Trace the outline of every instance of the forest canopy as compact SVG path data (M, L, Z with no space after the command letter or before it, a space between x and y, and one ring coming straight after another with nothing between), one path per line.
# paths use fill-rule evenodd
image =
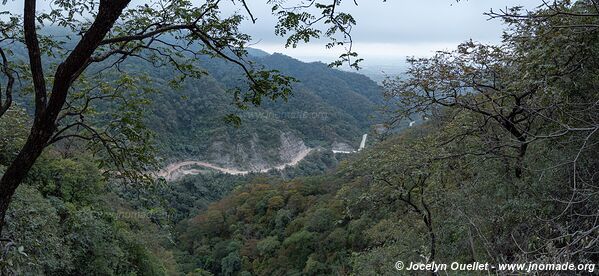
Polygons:
M248 48L249 37L238 29L241 20L255 20L245 1L237 1L244 15L222 16L216 0L197 7L186 1L156 1L170 5L129 5L128 1L56 1L55 13L36 13L35 1L24 1L29 14L2 22L5 36L28 49L26 54L0 43L3 70L2 106L9 105L0 115L0 207L5 207L0 252L0 274L83 275L439 275L465 271L408 270L398 264L490 263L494 266L481 274L518 275L526 272L518 268L499 268L499 264L575 264L569 271L533 270L532 275L593 274L599 261L599 77L599 0L541 2L539 6L529 10L519 7L488 11L484 16L505 24L501 42L493 45L467 39L452 49L438 51L428 57L409 57L405 74L387 77L380 87L363 76ZM225 174L201 167L174 182L147 176L147 182L134 180L150 171L157 155L166 158L202 156L206 149L196 141L209 139L229 145L213 152L216 157L260 151L276 161L278 132L292 132L313 151L300 164L265 173ZM352 45L348 32L358 22L338 9L340 1L324 4L313 0L289 9L285 1L267 1L278 20L274 33L286 36L289 47L324 35L340 46ZM326 110L329 119L265 118L235 128L213 118L235 111L251 108L276 113ZM36 33L46 20L78 33L77 43L54 44L56 37ZM368 131L366 147L350 154L332 152L330 143L347 142ZM387 123L374 125L369 120L375 109ZM350 48L340 61L355 65L355 55ZM99 75L87 74L102 67L97 62L110 65ZM177 44L161 35L198 44ZM18 56L27 58L22 65L8 62ZM55 58L49 54L53 48L61 49ZM175 89L182 89L184 97L176 98ZM268 102L279 98L288 99L286 103ZM328 27L315 30L316 21ZM101 98L102 105L86 105ZM20 97L10 94L18 86ZM233 123L244 118L226 117Z

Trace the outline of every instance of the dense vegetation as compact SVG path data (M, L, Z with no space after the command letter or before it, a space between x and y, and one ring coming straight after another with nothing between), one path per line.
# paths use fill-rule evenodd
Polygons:
M271 69L275 69L298 80L293 87L293 95L285 102L263 102L261 106L242 111L236 110L229 100L231 96L230 91L241 84L242 75L238 68L223 61L212 59L203 59L202 66L210 74L199 80L187 80L181 84L181 89L173 90L168 88L166 84L171 77L168 72L158 69L151 71L145 70L152 79L160 81L154 88L158 91L153 97L153 105L148 120L148 126L158 134L157 139L163 156L174 158L197 158L235 167L243 167L250 163L280 164L281 134L287 134L297 138L309 147L323 147L329 150L334 142L348 143L356 148L360 141L361 135L368 132L371 125L376 122L375 113L376 106L382 102L381 90L378 85L366 77L359 74L334 70L321 63L304 63L280 54L269 55L255 50L253 58L256 63ZM243 122L239 127L224 123L224 117L230 113L237 113Z
M0 260L0 273L4 275L14 273L22 275L158 275L175 270L175 261L171 251L164 248L173 247L168 238L169 233L153 222L148 214L138 210L111 191L107 182L98 168L98 164L90 153L76 148L54 148L44 154L28 176L24 185L19 188L7 215L7 227L5 237L10 237L11 242L4 246ZM0 147L0 172L4 172L6 161L14 158L16 148L23 142L27 130L23 126L28 119L26 112L15 109L10 111L2 120Z
M184 224L179 232L181 248L191 254L183 269L199 274L240 275L315 275L338 274L375 275L398 273L393 266L396 261L449 263L454 262L512 263L517 262L595 264L599 261L597 238L597 172L599 168L597 94L598 47L597 16L587 16L595 11L591 1L580 1L575 4L543 8L532 14L522 15L515 9L491 16L504 17L509 27L502 46L488 46L466 41L454 51L441 52L431 58L411 59L407 76L387 80L385 85L390 105L395 106L394 121L424 115L432 119L418 127L393 136L342 164L336 172L318 177L299 178L279 184L245 185Z
M489 16L503 18L508 26L502 45L490 46L468 41L458 46L456 50L440 52L430 58L410 59L407 75L384 81L389 124L422 118L420 125L398 132L390 131L373 145L351 156L336 155L322 149L294 168L245 176L222 175L210 172L172 182L147 183L122 180L101 167L104 157L81 142L57 143L47 149L19 187L8 212L0 265L0 273L67 275L396 275L395 262L571 263L578 264L599 264L598 200L599 144L599 17L593 0L542 7L528 15L516 8ZM376 86L359 76L329 69L321 64L303 64L284 56L252 52L255 61L303 81L294 86L296 94L286 105L266 102L259 112L318 112L325 110L332 120L330 125L308 118L247 118L240 129L222 125L222 115L234 110L223 102L227 89L237 86L238 68L204 59L205 68L210 74L203 82L189 81L181 82L182 92L167 91L168 71L149 71L157 81L151 104L153 113L144 119L157 133L159 153L193 155L205 152L204 141L217 141L229 145L255 139L269 152L268 146L278 145L272 131L291 130L313 147L350 138L368 127L367 114L377 102ZM4 172L27 138L31 115L16 104L0 119L0 173ZM331 82L345 97L341 99L330 87ZM102 106L100 110L114 112L118 107ZM129 110L138 117L142 108Z
M94 154L102 154L111 162L99 162L102 171L114 171L116 176L127 178L132 181L150 180L148 165L153 165L151 135L144 126L141 105L147 102L142 95L151 90L151 80L122 70L126 61L134 58L154 67L167 67L179 73L169 82L171 87L176 87L187 78L197 79L206 73L198 64L205 57L222 59L239 66L244 83L234 90L232 101L240 110L259 105L265 100L287 99L292 91L291 84L296 80L277 71L255 66L248 58L248 47L253 38L240 28L244 22L257 23L252 11L245 0L226 1L230 4L244 6L243 12L226 12L226 5L217 0L198 3L191 1L146 1L140 4L130 0L49 1L47 9L39 7L36 0L27 0L13 4L22 12L7 10L2 12L0 23L0 50L2 89L0 93L0 118L13 106L13 96L20 92L28 92L34 107L29 133L14 158L8 162L0 180L0 235L4 227L10 204L17 190L47 148L53 144L83 139ZM361 60L351 49L351 28L357 23L351 15L338 8L340 1L335 1L330 5L307 5L267 0L267 5L278 22L274 24L274 34L286 39L285 47L295 47L299 44L322 38L329 40L328 48L350 44L332 65L347 64L356 68ZM58 26L64 32L60 35L48 34L41 30L46 25ZM227 114L226 121L239 124L240 119L236 114ZM26 49L27 58L18 58L15 49ZM96 105L116 106L116 108L105 108L98 114ZM288 134L280 134L283 144L289 144ZM2 6L14 5L3 0ZM7 244L11 245L10 239L3 239ZM314 25L317 20L323 24Z
M271 55L251 48L251 58L256 65L279 71L296 79L293 95L286 101L269 101L247 110L240 110L231 103L232 91L237 87L243 87L243 74L238 67L221 60L206 58L200 61L205 74L199 79L188 78L172 89L170 81L178 74L166 68L155 67L145 62L128 62L121 65L121 69L129 72L126 77L117 77L118 73L107 74L106 78L112 80L106 84L115 87L126 85L135 92L123 96L130 99L127 104L101 103L94 106L94 113L87 115L88 119L97 118L96 124L104 124L125 108L136 117L130 119L135 122L141 119L144 125L153 131L158 155L168 160L197 159L232 167L253 168L247 164L253 163L265 167L286 162L281 159L282 135L292 137L293 143L304 143L309 147L322 147L330 150L332 143L346 143L357 148L362 134L367 133L371 125L382 120L375 113L383 98L381 87L363 75L331 69L323 63L305 63L280 54ZM15 99L33 115L35 105L23 94L16 94ZM239 114L242 123L238 126L224 121L228 114ZM17 49L14 54L24 60L26 55ZM109 91L118 95L114 101L118 103L121 91ZM49 33L56 34L57 30L50 29ZM109 94L106 90L96 96Z
M128 183L118 180L107 180L98 167L98 160L79 143L55 146L45 154L29 175L24 185L19 188L7 216L7 231L5 236L10 238L10 243L6 244L0 259L0 269L1 273L65 275L177 275L183 266L177 263L188 258L186 253L177 247L174 226L180 222L201 212L212 202L220 199L237 188L256 183L282 183L282 179L300 175L322 174L337 164L337 158L328 151L313 154L297 167L265 175L235 176L212 173L191 176L172 183L160 183L149 185ZM28 117L24 109L17 108L9 110L0 127L0 173L4 170L6 162L14 157L17 147L24 142Z
M326 150L315 152L297 167L271 172L269 176L259 174L243 177L210 173L188 177L176 182L149 185L105 178L111 175L99 169L104 158L91 148L79 142L57 143L49 149L33 169L26 181L18 190L7 216L7 230L4 236L10 238L0 261L0 269L5 273L89 275L124 274L149 275L176 274L181 269L176 264L178 256L187 256L177 248L173 234L173 227L179 222L197 214L212 202L220 199L239 186L249 183L280 183L282 179L303 175L311 175L323 173L336 166L339 157ZM324 137L323 141L347 141L331 129L339 129L350 138L356 138L367 128L368 120L360 122L352 118L367 114L366 110L373 110L373 102L364 98L345 111L335 106L339 101L325 101L305 87L297 96L300 105L292 106L291 117L273 118L266 113L285 112L281 103L260 108L258 117L244 118L242 127L238 128L223 123L224 115L236 110L223 100L229 96L213 77L207 75L201 81L188 81L178 90L170 90L158 84L148 95L156 98L150 113L141 111L149 104L142 98L136 106L100 105L96 110L105 117L126 107L135 116L148 116L144 120L155 133L159 155L174 158L190 155L198 150L186 150L222 138L211 134L219 129L230 132L242 142L244 137L255 131L276 137L275 142L259 137L266 151L278 144L278 133L283 130L295 131L314 146L320 145L316 137ZM1 122L0 173L4 170L25 140L32 110L31 103L23 100L22 95L16 95L17 104L6 113ZM365 86L377 90L377 86L355 74L339 72L320 64L306 64L308 68L320 68L322 77L329 75L350 78L354 76L364 80ZM329 111L315 117L301 115L318 106ZM215 63L213 70L234 70L231 66L208 59L207 64ZM160 70L158 69L140 77L144 79L149 76L160 84ZM283 66L287 61L297 65L301 62L281 56ZM186 136L192 132L199 133L203 131L211 135L198 139L201 135ZM349 96L363 90L348 87ZM170 109L173 119L158 111ZM118 83L130 82L128 78L114 80ZM355 112L352 108L362 108L364 112ZM331 136L327 138L322 132L328 130ZM187 119L193 125L185 125ZM376 92L365 90L365 94ZM332 125L322 125L323 121Z

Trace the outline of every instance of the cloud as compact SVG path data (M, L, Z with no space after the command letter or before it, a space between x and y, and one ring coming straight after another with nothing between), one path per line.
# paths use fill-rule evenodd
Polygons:
M527 8L533 8L541 4L540 0L471 1L439 0L430 0L408 1L391 0L386 2L373 0L358 0L359 5L355 6L352 1L344 1L341 10L351 13L357 21L357 25L352 31L355 49L365 58L367 63L404 60L406 56L428 56L436 50L452 49L461 42L471 39L485 43L499 43L504 26L500 20L491 20L483 14L491 9L497 10L501 8L516 6L523 6ZM284 40L274 36L273 27L276 21L265 6L255 2L253 6L259 21L255 24L248 24L243 26L243 30L251 34L257 44L253 46L269 52L280 52L305 61L330 61L336 58L343 49L325 50L323 41L314 42L307 45L301 45L295 49L287 49L283 48Z
M407 56L426 56L436 50L449 49L461 42L470 39L487 43L499 43L503 27L501 20L490 20L482 14L492 8L496 10L502 8L514 6L523 6L527 8L533 8L541 4L541 0L509 0L495 1L473 0L468 1L442 0L425 0L411 1L391 0L384 2L380 0L357 0L358 6L354 5L354 1L343 1L339 10L352 14L358 22L352 32L355 48L367 62L377 62L402 60ZM271 52L280 52L305 61L332 61L341 54L342 49L325 50L323 41L316 41L308 45L301 45L296 49L284 49L284 38L274 36L274 27L277 18L272 15L266 0L248 2L253 13L259 19L255 25L247 22L241 26L241 30L251 35L256 43L255 47ZM233 5L234 1L223 1L223 15L231 14L237 11L244 14L243 6ZM22 9L22 1L9 1L3 9L17 12ZM48 1L40 1L39 9L48 9ZM147 1L134 0L132 5L144 3Z

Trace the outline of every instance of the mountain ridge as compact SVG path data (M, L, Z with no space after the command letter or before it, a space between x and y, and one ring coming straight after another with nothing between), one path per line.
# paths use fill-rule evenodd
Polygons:
M283 74L296 78L300 81L293 85L293 94L286 102L278 101L265 101L258 107L253 107L245 111L236 109L230 104L231 96L227 91L239 86L242 78L240 68L220 60L206 58L201 61L208 74L203 80L185 80L179 92L162 92L159 99L155 97L149 124L159 135L158 140L163 150L162 155L173 160L201 160L222 166L238 168L242 170L259 170L286 162L281 136L284 135L294 140L295 145L304 144L308 147L316 147L331 148L334 143L352 144L357 146L363 133L367 133L375 122L372 118L376 115L376 107L382 100L382 94L378 85L367 77L359 74L333 69L322 63L306 63L278 53L268 55L258 50L259 56L249 55L256 66L262 66L266 69L279 71ZM243 121L238 128L223 124L222 118L229 113L237 113ZM289 155L294 156L298 151L292 151Z

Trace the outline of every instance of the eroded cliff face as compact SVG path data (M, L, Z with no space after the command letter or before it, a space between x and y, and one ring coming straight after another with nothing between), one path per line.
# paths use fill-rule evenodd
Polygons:
M281 146L279 148L279 157L283 164L284 163L292 162L301 152L305 152L308 148L304 143L304 141L296 136L289 132L281 133L280 138L281 142Z
M208 162L196 160L189 160L173 162L160 171L156 172L156 176L163 178L167 181L173 181L181 178L187 175L195 175L215 171L228 174L237 175L245 175L254 172L266 173L272 170L282 170L296 165L309 155L313 150L305 145L303 140L294 135L290 132L281 132L279 136L279 145L276 158L272 158L260 152L260 142L257 135L253 135L252 139L248 140L248 146L244 146L240 144L235 145L234 150L228 154L229 149L224 142L218 142L211 145L210 149L214 151L211 155L214 158Z
M230 144L229 141L217 141L212 143L208 149L206 161L225 167L242 169L244 170L259 171L286 163L292 162L300 154L309 150L302 139L290 132L280 132L278 138L271 142L261 140L257 134L253 134L250 138L240 143Z

